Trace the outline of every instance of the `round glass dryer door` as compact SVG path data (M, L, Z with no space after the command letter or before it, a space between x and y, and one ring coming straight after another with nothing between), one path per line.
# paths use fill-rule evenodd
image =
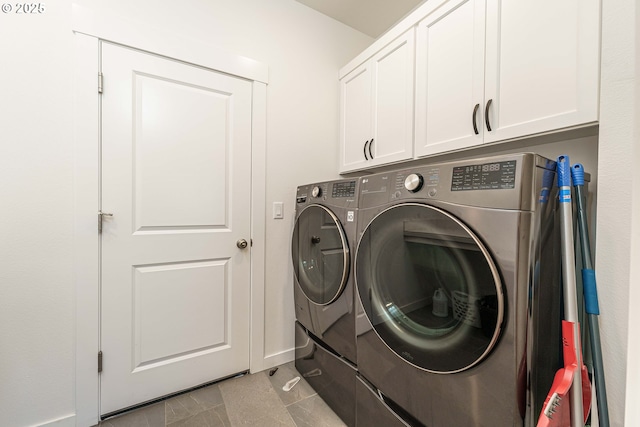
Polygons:
M395 206L382 212L373 219L364 231L357 250L355 270L358 292L366 314L377 334L392 351L411 364L426 371L438 373L453 373L462 371L477 364L488 355L498 339L504 314L504 302L501 281L496 267L482 243L464 223L444 211L427 205L408 203Z
M341 293L347 282L349 267L349 250L344 231L338 219L332 211L320 205L309 205L300 214L295 224L292 241L292 254L295 276L300 287L309 300L318 305L325 305L334 301Z

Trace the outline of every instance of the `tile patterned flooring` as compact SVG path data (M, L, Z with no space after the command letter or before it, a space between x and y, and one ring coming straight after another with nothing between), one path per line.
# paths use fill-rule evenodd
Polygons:
M234 427L238 426L275 427L344 427L345 425L302 377L295 368L294 362L279 366L274 376L269 376L267 371L226 380L219 383L178 396L101 422L99 427ZM288 392L281 390L285 383L298 375L302 379Z

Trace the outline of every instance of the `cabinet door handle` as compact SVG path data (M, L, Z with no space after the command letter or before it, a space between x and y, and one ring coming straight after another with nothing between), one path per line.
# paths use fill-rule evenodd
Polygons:
M367 156L367 145L369 142L369 140L367 140L364 145L363 149L363 153L364 153L365 160L369 160L369 158Z
M373 160L374 158L374 157L372 153L372 147L374 140L373 138L372 138L369 143L369 150L368 148L370 159Z
M476 120L477 116L477 112L479 108L479 104L476 104L473 111L472 116L472 123L474 131L474 132L477 136L479 133L477 126Z
M489 116L489 109L492 103L492 99L489 99L486 105L485 110L485 121L488 132L492 130L490 125Z

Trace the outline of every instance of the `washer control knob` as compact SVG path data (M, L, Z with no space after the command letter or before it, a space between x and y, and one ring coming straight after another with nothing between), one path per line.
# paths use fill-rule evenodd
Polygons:
M404 183L406 189L411 192L416 192L420 190L422 188L424 181L422 176L418 174L414 173L412 173L407 176Z
M320 187L318 186L314 186L311 192L312 197L315 198L319 198L322 193L322 191Z

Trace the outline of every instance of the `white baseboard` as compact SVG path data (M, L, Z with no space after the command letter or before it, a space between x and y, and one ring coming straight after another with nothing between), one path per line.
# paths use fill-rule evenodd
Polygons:
M295 348L290 348L292 349L285 350L281 352L270 355L265 356L263 366L263 370L269 369L292 361L295 359Z
M72 414L67 416L46 422L41 424L37 424L38 427L76 427L76 415Z

